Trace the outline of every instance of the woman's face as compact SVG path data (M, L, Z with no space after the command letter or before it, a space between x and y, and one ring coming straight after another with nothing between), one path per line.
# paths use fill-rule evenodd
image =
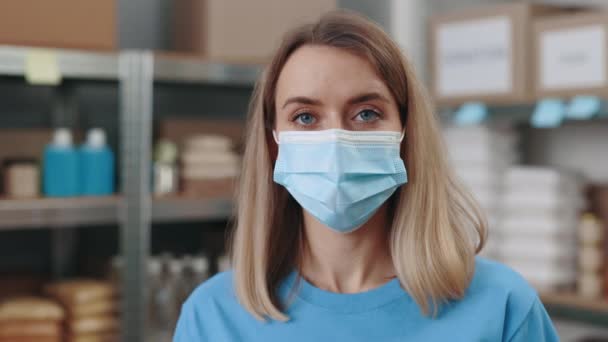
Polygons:
M295 51L287 61L279 76L276 92L276 131L341 129L356 130L402 131L402 124L396 102L388 88L367 60L343 49L318 45L306 45Z

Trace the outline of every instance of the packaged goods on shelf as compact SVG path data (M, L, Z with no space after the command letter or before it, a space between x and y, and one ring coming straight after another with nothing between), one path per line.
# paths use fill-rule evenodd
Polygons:
M33 297L16 297L14 298L6 299L0 302L0 341L42 340L57 341L61 341L63 336L63 322L65 317L65 313L62 307L55 301L48 299Z
M87 279L83 279L81 280L71 280L63 281L47 285L45 288L45 292L51 296L58 299L62 303L67 306L69 311L70 307L106 299L113 300L117 294L117 289L111 284L107 282Z
M37 197L40 193L40 188L45 196L52 197L73 197L82 195L93 196L109 195L114 193L114 157L112 152L105 143L105 133L99 129L91 129L86 143L79 148L74 147L74 140L82 135L77 131L73 132L65 128L60 128L54 131L38 129L0 130L0 162L3 166L4 182L4 196L11 198ZM13 142L19 140L19 145ZM39 166L38 160L42 162Z
M117 48L117 13L115 0L110 0L86 2L75 0L55 0L50 2L33 0L21 0L3 3L3 7L0 13L0 20L3 24L0 28L0 45L13 45L92 49L108 50Z
M237 151L241 150L243 134L243 122L239 120L201 120L180 118L176 119L164 120L160 126L160 138L177 142L180 155L180 187L184 194L188 196L200 197L231 196L235 183L235 177L239 174L240 164L240 157Z
M502 261L515 268L534 285L543 290L554 290L572 286L576 282L577 258L578 253L576 228L578 215L584 204L580 178L574 173L550 168L514 166L507 171L505 178L505 191L502 202L504 215L499 226L500 233L502 238L498 253Z
M582 216L578 225L578 266L577 289L579 295L586 298L595 299L602 298L604 291L604 279L606 250L605 239L605 228L599 218L593 214L585 212Z
M113 153L106 143L106 138L105 131L98 128L94 128L88 131L86 142L80 146L78 151L79 155L79 191L81 195L90 196L99 196L110 195L114 193L114 168L115 162Z
M38 162L34 159L20 158L8 159L4 160L1 172L2 172L4 180L3 182L4 196L11 198L34 198L40 196L40 175Z
M576 270L572 267L564 267L557 262L555 262L548 264L545 262L535 262L515 260L505 260L506 263L525 278L529 283L541 292L548 291L550 292L565 289L569 290L574 283L576 276Z
M38 161L42 160L42 155L45 145L52 139L53 131L48 129L0 129L0 165L3 165L4 185L1 196L8 197L12 197L11 192L16 191L19 195L29 193L35 190L36 195L40 193L40 181L38 177L33 183L28 184L21 180L25 177L30 178L32 171L24 171L24 169L14 170L7 172L8 168L16 162L23 161ZM7 182L14 183L16 180L18 184L6 184ZM20 189L15 189L13 185L17 185ZM11 178L10 182L7 177ZM39 169L39 165L35 166Z
M582 184L580 177L570 173L565 173L557 169L549 168L522 167L510 169L505 180L507 186L522 187L529 189L540 189L544 191L560 191L569 190L579 195Z
M120 331L119 320L119 304L117 296L118 292L114 285L110 282L87 279L74 279L50 284L45 287L45 293L59 301L65 308L67 315L66 325L68 341L84 340L91 338L111 340L117 340Z
M589 209L597 218L602 229L603 234L604 260L608 260L608 193L608 184L599 185L601 184L590 185L587 193L589 201ZM605 297L608 297L608 264L605 264L603 270L603 286L602 290Z
M488 218L489 232L487 243L481 254L495 259L499 257L497 251L500 234L496 227L502 215L501 199L504 186L504 174L508 167L518 160L516 151L517 137L510 128L492 128L480 125L481 126L449 127L444 130L444 135L448 148L448 154L453 168L456 174L476 199Z
M235 145L238 151L243 143L244 131L244 121L231 119L202 119L180 118L164 119L160 124L159 131L159 138L166 139L177 142L179 150L183 150L184 145L186 140L190 137L201 134L211 134L229 137L231 141L231 146Z
M62 321L65 317L64 309L55 301L50 299L34 297L17 297L13 298L5 299L0 303L0 321L14 321L21 320Z
M501 219L500 226L501 229L519 237L538 236L553 238L558 237L567 237L571 238L576 232L571 228L577 225L577 215L573 213L567 213L557 212L553 214L544 214L536 212L534 216L520 215L506 215Z
M168 253L165 253L159 257L153 257L148 260L148 274L150 287L149 298L149 326L151 330L152 340L157 341L169 341L179 315L180 309L182 303L178 303L179 294L178 289L181 280L180 277L182 266L178 260L174 258Z
M181 259L164 252L160 257L149 257L147 264L148 283L150 287L148 320L154 341L164 341L170 338L178 318L183 303L197 287L210 277L210 263L207 255L185 255Z
M437 102L442 105L460 104L469 101L482 101L488 103L525 103L532 99L532 77L534 70L531 53L532 18L560 13L561 9L557 7L533 4L517 3L495 5L436 15L431 20L431 39L430 46L432 83L432 91Z
M606 60L605 52L607 48L606 37L608 33L608 14L601 11L590 11L582 13L535 19L533 26L533 41L534 63L539 66L534 76L534 86L535 94L538 98L559 97L566 98L583 94L604 97L608 95L608 84Z
M45 149L43 163L43 191L46 196L53 197L66 197L77 196L79 193L79 165L78 154L73 145L73 140L72 133L67 129L62 128L55 131L53 139Z
M181 157L182 171L181 169L182 188L185 194L208 196L218 196L231 194L233 188L235 176L236 178L240 170L240 158L233 150L232 142L229 137L218 135L196 135L189 138L185 141L184 148Z
M167 139L162 139L157 142L154 152L153 179L153 193L158 196L173 194L177 192L179 185L179 179L177 161L178 149L175 143Z
M329 10L336 9L338 4L336 0L314 0L310 1L284 0L271 0L254 2L234 0L182 0L175 2L174 15L174 46L176 50L196 53L214 59L257 61L269 58L285 33L296 26L313 21ZM275 13L282 13L278 17Z

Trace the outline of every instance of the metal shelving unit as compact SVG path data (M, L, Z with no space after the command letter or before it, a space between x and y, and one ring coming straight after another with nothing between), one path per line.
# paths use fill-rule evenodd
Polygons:
M146 336L146 328L145 315L147 311L146 260L150 253L151 223L157 222L197 221L229 218L232 210L232 201L228 198L206 198L174 197L153 199L149 187L150 181L149 167L151 160L153 105L154 101L154 84L158 82L175 84L206 85L253 87L261 68L255 65L227 64L212 62L196 58L133 51L122 53L120 57L121 121L123 144L123 164L122 177L124 186L125 200L122 235L122 251L126 258L126 275L124 279L124 301L123 338L128 341L144 341Z
M571 318L577 320L605 326L608 325L608 300L604 299L589 299L583 298L573 293L549 293L545 292L540 294L543 304L547 307L548 311L564 318Z
M174 197L164 197L154 199L152 203L152 220L154 223L173 222L201 221L208 220L218 220L230 217L232 213L233 203L231 198L197 198L176 196Z
M62 79L116 81L120 88L120 138L122 143L118 156L122 161L121 175L124 195L99 198L41 199L14 200L0 198L0 231L41 227L85 226L99 224L120 224L121 246L126 261L124 283L123 324L125 341L144 341L146 334L145 314L146 310L146 260L149 254L151 223L227 219L232 213L232 199L227 197L217 198L167 197L163 198L152 198L149 187L149 167L151 159L153 104L155 82L172 84L252 87L261 71L261 66L254 64L228 64L209 61L189 56L158 54L146 51L130 51L111 53L56 49L43 49L53 54ZM0 46L0 76L23 77L26 72L28 58L40 49L26 47ZM591 312L602 317L608 316L608 306L607 302L583 301L576 297L558 294L543 294L542 298L547 306ZM499 121L506 118L502 111L529 113L531 106L521 108L493 109L491 118ZM523 121L528 120L529 114L518 119Z
M95 52L75 50L38 48L11 46L0 46L0 76L24 76L27 71L27 64L28 58L38 52L43 51L51 53L53 55L60 73L63 78L74 79L100 80L118 80L118 55L114 53Z
M0 199L0 230L10 230L43 227L56 228L70 226L82 226L91 225L114 224L118 222L118 209L122 204L122 198L118 196L104 197L65 198L11 199Z
M154 80L158 82L176 83L207 84L235 86L253 86L261 70L261 66L254 64L229 64L214 62L191 56L184 56L168 54L154 54Z
M120 224L121 250L125 258L125 273L123 285L123 340L128 341L144 341L146 334L146 260L149 254L151 222L168 222L224 219L230 216L232 208L231 198L187 198L177 197L152 199L149 187L149 166L151 162L153 95L154 83L199 84L227 86L252 87L261 69L258 65L217 63L187 56L157 54L147 51L126 51L117 53L7 46L0 46L0 77L25 77L31 65L31 59L43 52L47 57L46 62L58 71L62 80L115 81L119 85L120 147L116 157L122 160L120 173L123 186L122 195L102 198L28 199L0 199L0 231L43 227L56 228L68 226L74 227L101 224Z

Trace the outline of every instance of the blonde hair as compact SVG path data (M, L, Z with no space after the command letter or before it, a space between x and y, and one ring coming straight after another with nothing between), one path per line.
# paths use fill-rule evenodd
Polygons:
M368 59L388 86L397 102L406 134L400 151L407 167L409 182L396 192L391 199L392 224L390 236L390 251L397 274L403 287L418 304L424 314L435 313L442 302L463 297L474 272L475 255L483 246L486 236L485 219L474 200L457 181L449 168L439 126L422 85L416 78L412 65L405 58L398 47L381 28L361 16L337 10L325 15L317 23L300 27L286 36L255 88L250 106L242 171L237 192L236 226L232 234L231 249L236 292L241 304L258 319L288 320L276 292L280 283L296 266L301 247L302 227L302 209L283 187L273 182L273 163L277 148L272 137L275 112L275 90L279 73L293 52L306 44L323 45L344 49Z

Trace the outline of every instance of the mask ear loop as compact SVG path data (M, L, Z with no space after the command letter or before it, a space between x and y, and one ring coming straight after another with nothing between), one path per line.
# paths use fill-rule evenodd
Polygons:
M272 130L272 134L275 141L277 145L280 144L277 134L275 130Z
M405 128L404 128L401 133L401 135L399 139L399 142L402 142L405 137Z

